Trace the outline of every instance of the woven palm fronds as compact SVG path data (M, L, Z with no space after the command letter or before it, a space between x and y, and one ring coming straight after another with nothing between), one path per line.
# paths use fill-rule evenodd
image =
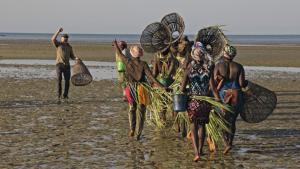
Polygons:
M248 91L244 93L244 98L245 102L243 111L241 113L241 118L245 121L249 123L258 123L266 119L272 113L276 106L277 102L277 98L275 93L257 84L248 81L248 85L249 89Z
M221 56L225 46L228 44L228 41L222 30L221 30L219 26L212 26L204 28L200 30L199 30L195 40L195 42L201 42L206 49L207 49L208 53L212 56L214 60L216 60Z
M171 39L171 34L169 30L166 26L161 23L157 22L156 22L149 25L143 30L140 40L141 45L146 52L153 53L160 51L162 51L166 49L170 46L172 38Z
M87 85L92 82L93 78L87 67L85 65L81 60L77 60L75 64L75 65L72 66L72 72L71 81L73 85L78 86L83 86Z
M185 25L183 19L179 14L175 13L170 13L162 18L161 23L167 26L171 32L172 39L172 43L173 43L179 40L183 34L184 33Z

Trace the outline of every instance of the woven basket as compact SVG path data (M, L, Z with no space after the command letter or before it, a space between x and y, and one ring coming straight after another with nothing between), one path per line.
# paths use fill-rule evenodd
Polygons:
M275 93L261 86L251 82L248 82L249 91L248 91L244 93L244 97L245 101L244 108L240 115L243 120L249 123L258 123L266 119L272 113L276 106L277 102L277 98Z
M171 40L171 36L170 32L168 28L162 24L158 22L156 22L147 26L142 33L140 40L141 45L146 52L153 53L167 49L170 45Z
M228 44L228 41L222 30L221 30L219 26L210 26L212 27L207 27L200 30L199 30L197 35L196 36L195 42L201 42L215 61L221 57L219 56L221 56L225 46Z
M171 32L172 42L173 43L179 40L183 34L185 29L185 25L183 19L179 14L175 13L170 13L162 18L161 23L165 25L169 28L170 32Z
M78 86L83 86L87 85L92 82L93 79L92 76L87 68L84 63L80 60L76 61L75 65L72 66L72 72L71 81L73 85Z

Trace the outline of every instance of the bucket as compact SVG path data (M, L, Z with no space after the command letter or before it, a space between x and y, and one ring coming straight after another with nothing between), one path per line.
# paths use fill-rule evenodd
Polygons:
M81 60L78 60L72 67L72 72L71 81L73 85L78 86L83 86L87 85L92 82L93 78L88 69L85 65Z
M124 63L121 61L117 61L117 68L118 72L125 72L126 67Z
M182 112L186 111L187 105L187 99L188 99L187 95L183 94L175 94L173 97L173 110L176 112Z

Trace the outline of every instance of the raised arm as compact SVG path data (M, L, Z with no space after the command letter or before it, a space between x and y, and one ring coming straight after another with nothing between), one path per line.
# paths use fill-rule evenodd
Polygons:
M126 57L122 52L122 51L119 46L117 41L115 40L113 41L113 45L115 48L117 53L121 59L125 64L128 64L129 60L130 59Z
M60 33L63 31L63 28L59 28L59 29L52 37L51 39L52 43L56 46L54 47L58 47L59 43L57 40L57 37L59 34Z

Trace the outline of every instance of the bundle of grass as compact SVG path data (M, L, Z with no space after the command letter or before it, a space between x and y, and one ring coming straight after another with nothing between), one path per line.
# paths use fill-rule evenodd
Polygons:
M168 113L172 112L172 98L171 96L165 89L161 88L156 88L146 83L144 83L142 84L149 93L151 102L147 107L148 112L147 119L148 124L152 126L158 130L164 129L166 126L166 121L163 120L161 116L161 111L162 113L163 109L166 109L167 114Z

